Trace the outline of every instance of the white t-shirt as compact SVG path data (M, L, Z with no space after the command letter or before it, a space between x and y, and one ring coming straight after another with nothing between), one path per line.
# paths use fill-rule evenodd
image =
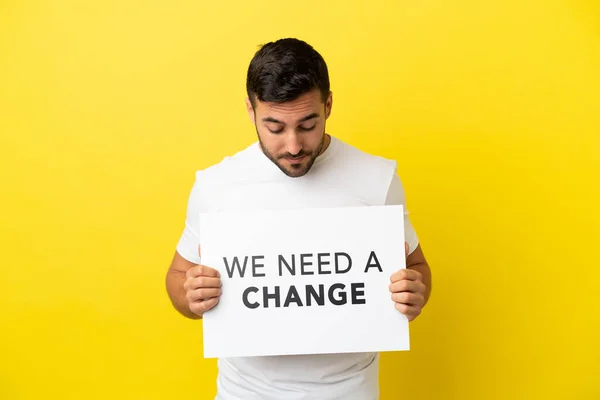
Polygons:
M418 238L408 218L403 187L396 173L396 162L366 153L332 136L329 146L315 161L310 171L302 177L292 178L283 174L276 165L265 156L257 142L215 165L196 172L196 179L189 197L185 227L176 249L182 257L194 263L202 263L198 254L199 238L199 213L215 211L340 207L403 204L405 208L405 237L411 253L418 245ZM295 400L316 399L373 400L379 398L378 375L379 354L375 353L337 354L249 357L218 359L217 400ZM319 220L311 221L282 221L282 224L310 223L318 230ZM404 243L398 243L398 251L404 253Z

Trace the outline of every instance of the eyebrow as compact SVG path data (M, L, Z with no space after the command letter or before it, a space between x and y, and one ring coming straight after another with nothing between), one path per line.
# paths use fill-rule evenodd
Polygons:
M297 123L301 123L306 121L312 119L319 117L319 114L316 113L312 113L298 120ZM261 120L264 122L270 122L285 125L284 123L272 117L265 117Z

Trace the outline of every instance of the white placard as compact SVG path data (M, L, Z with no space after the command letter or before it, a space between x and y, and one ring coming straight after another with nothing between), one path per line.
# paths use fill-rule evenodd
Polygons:
M403 207L399 205L387 206L350 207L250 212L227 212L200 214L200 240L202 264L219 270L222 281L222 293L219 304L203 316L204 352L205 358L303 354L392 351L409 349L409 328L407 318L395 309L389 289L391 274L405 266Z

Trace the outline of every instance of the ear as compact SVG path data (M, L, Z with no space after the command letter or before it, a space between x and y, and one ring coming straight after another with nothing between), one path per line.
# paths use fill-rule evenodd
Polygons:
M255 116L254 109L251 102L250 102L249 98L246 98L245 101L248 114L253 124L255 124Z
M332 101L333 101L332 97L332 93L330 90L329 95L327 101L325 105L325 118L328 119L331 113L332 105Z

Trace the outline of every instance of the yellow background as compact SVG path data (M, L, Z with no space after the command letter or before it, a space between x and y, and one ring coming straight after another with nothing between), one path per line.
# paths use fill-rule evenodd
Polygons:
M170 307L164 288L164 276L183 226L187 197L197 169L207 167L256 140L244 108L245 73L249 60L260 44L287 35L305 39L324 55L330 68L335 103L327 131L369 152L397 159L412 216L434 273L433 297L424 314L411 325L412 352L383 355L381 370L382 399L600 399L600 311L600 214L600 3L580 0L297 2L107 1L77 0L46 2L6 0L0 2L0 160L1 164L0 399L211 399L215 392L216 362L202 359L201 322L184 320Z

